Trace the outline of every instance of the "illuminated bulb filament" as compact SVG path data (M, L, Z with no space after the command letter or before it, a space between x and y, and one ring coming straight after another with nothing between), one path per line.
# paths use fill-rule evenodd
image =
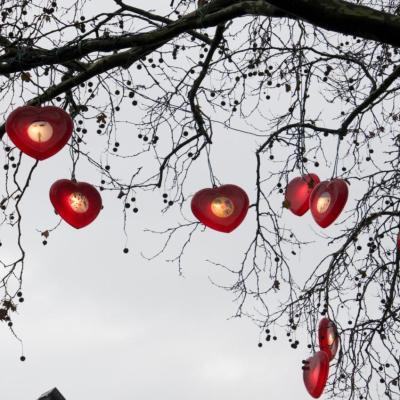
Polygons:
M84 213L88 210L89 206L89 203L87 197L82 194L78 192L75 192L70 195L68 200L70 205L73 210L74 211L78 213Z
M34 141L39 143L46 142L53 136L53 129L51 125L51 124L46 121L36 121L29 125L27 132L30 139Z
M317 202L317 210L319 213L323 213L326 212L329 207L331 201L331 197L329 193L327 192L323 192L325 193L322 193Z
M217 197L212 201L211 206L211 210L214 215L220 218L226 218L232 215L234 211L234 206L232 202L229 198L225 197Z

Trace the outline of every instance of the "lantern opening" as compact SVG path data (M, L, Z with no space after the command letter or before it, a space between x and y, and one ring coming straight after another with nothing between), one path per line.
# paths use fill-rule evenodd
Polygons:
M71 208L77 213L84 213L88 210L89 206L89 202L86 196L85 196L81 193L77 192L73 192L75 193L70 194L68 200L68 202Z
M329 193L324 191L318 199L316 208L319 213L325 213L328 209L331 202L331 197Z
M234 211L234 207L233 203L229 198L225 197L217 197L212 201L211 206L211 210L214 215L220 218L226 218L231 216L232 215Z
M53 130L52 126L49 122L45 121L35 121L29 125L27 131L29 138L35 142L40 143L46 142L52 138L53 134Z

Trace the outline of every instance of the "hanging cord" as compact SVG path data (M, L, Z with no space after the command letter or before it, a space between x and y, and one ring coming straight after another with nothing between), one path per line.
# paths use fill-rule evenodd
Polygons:
M79 146L74 137L73 135L72 137L72 144L70 148L70 153L72 161L72 165L71 178L72 181L76 182L76 175L75 177L76 166L79 159L80 154L79 151ZM77 150L76 152L74 147L76 144Z
M207 157L207 161L209 170L210 180L213 188L214 188L218 185L216 185L215 177L213 171L211 162L210 157L210 145L207 145L206 147Z
M305 113L307 89L307 82L303 85L302 75L298 72L303 69L303 53L300 49L296 54L297 58L298 56L299 66L298 71L296 71L296 90L298 91L298 95L300 108L300 121L303 125L305 121ZM301 175L305 175L304 161L303 163L304 153L306 149L305 136L305 128L301 125L298 129L298 146L300 149L300 165ZM299 40L299 45L300 43L301 37Z
M334 164L333 173L331 179L331 180L337 177L337 170L338 166L339 152L340 148L341 138L342 137L340 133L339 133L338 137L338 141L336 151L336 155Z
M76 166L80 156L79 147L79 142L75 138L73 133L71 137L72 141L70 148L70 155L72 160L72 164L71 179L72 181L76 182L76 178L75 174L76 170ZM70 105L69 114L73 120L78 116L79 112L73 98L71 91L67 91L65 94L65 102L63 108L66 113L68 105ZM76 147L76 152L75 150Z

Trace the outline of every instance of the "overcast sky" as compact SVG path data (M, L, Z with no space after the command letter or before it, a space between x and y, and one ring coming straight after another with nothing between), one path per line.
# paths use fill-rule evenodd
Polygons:
M261 349L257 348L259 330L248 320L226 320L236 310L231 301L231 295L211 285L207 277L219 275L204 262L205 250L194 244L184 264L185 278L179 277L176 268L160 260L149 263L140 257L141 242L150 239L139 232L131 240L135 247L127 256L121 253L123 238L113 225L116 210L105 210L90 227L78 231L64 224L49 241L49 246L42 246L40 235L34 233L35 226L27 223L25 236L29 253L24 284L24 296L26 300L15 323L18 333L23 337L27 360L23 363L19 361L19 345L4 327L0 330L1 346L1 397L8 400L36 399L39 394L56 385L67 399L126 400L134 398L145 400L229 399L308 398L302 384L301 361L307 354L300 350L292 350L282 334L274 345L268 343ZM31 205L45 204L51 210L46 196L47 186L38 176L35 195L43 190L43 201L34 200ZM248 232L245 224L235 232L233 245L239 245ZM214 232L205 231L202 236L212 233L203 243L213 247L216 237ZM137 218L139 225L145 225L149 210L143 211Z
M150 262L141 257L142 250L147 254L157 250L158 236L142 232L146 228L158 229L162 218L171 223L179 212L161 215L162 192L155 194L147 193L138 198L139 213L129 225L128 254L122 254L126 239L123 234L121 207L114 194L103 194L104 209L94 223L84 229L76 230L65 223L51 235L47 246L41 245L42 238L36 230L45 230L57 222L48 198L49 187L55 180L69 177L70 160L67 151L62 151L54 157L41 163L33 178L33 184L23 203L25 221L23 241L28 253L24 281L24 304L15 320L16 331L23 338L27 360L23 363L19 361L20 345L3 325L0 331L0 393L3 400L34 400L42 393L56 386L68 400L169 400L310 399L302 383L301 360L310 356L304 346L296 350L291 349L283 332L279 331L277 343L265 343L262 349L257 348L259 329L248 319L228 319L236 310L232 295L212 285L208 277L227 283L227 277L204 260L229 261L242 254L254 230L254 215L250 213L242 225L230 235L207 230L197 234L184 259L184 277L179 276L176 266L166 262L162 257ZM230 135L227 143L226 132L222 131L215 141L215 171L224 183L235 183L246 189L254 202L254 140ZM305 234L320 232L308 214L300 220L286 213L287 223ZM312 260L309 254L297 259L297 267L309 272L323 254L314 250ZM193 186L193 193L206 183L204 165L194 169L199 184ZM78 179L98 184L99 178L95 172L79 171ZM2 255L7 257L10 250L11 237L3 236ZM238 163L245 153L249 155L248 161Z

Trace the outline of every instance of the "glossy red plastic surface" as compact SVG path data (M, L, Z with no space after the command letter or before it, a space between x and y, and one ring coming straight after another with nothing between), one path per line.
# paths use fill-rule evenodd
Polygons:
M328 355L330 362L334 358L337 352L339 345L339 337L336 326L332 321L327 318L322 318L319 324L318 333L319 344L321 351L325 351Z
M102 206L102 200L100 195L96 188L88 183L82 182L76 182L66 179L62 179L54 182L50 189L50 199L57 213L70 225L78 229L88 225L96 218L100 211Z
M38 160L43 160L50 157L63 148L68 141L72 134L73 128L73 122L70 116L61 108L52 106L42 107L25 106L15 109L8 117L6 123L6 131L12 142L24 153ZM40 121L48 122L51 125L53 134L49 140L43 142L32 140L28 133L29 127L34 123Z
M318 351L314 356L307 359L304 365L303 370L303 380L306 388L308 392L311 396L315 398L319 398L323 392L327 382L329 371L329 359L327 354L323 351Z
M347 201L348 195L348 188L346 182L341 179L332 179L334 180L320 182L313 190L310 197L310 209L313 217L317 224L324 228L328 227L330 225L335 221L342 211ZM328 199L329 200L324 202L324 199Z
M194 215L197 219L205 225L215 230L227 233L232 231L239 226L244 219L247 213L249 205L249 199L245 191L236 185L227 184L216 188L209 188L201 190L194 195L191 202L191 208ZM222 216L218 216L213 205L217 202L221 202L225 208L223 211L226 215Z
M288 183L285 194L285 203L288 209L292 211L295 215L300 216L304 215L309 209L309 201L311 193L314 188L320 181L319 177L314 174L308 174L301 177L295 178Z

